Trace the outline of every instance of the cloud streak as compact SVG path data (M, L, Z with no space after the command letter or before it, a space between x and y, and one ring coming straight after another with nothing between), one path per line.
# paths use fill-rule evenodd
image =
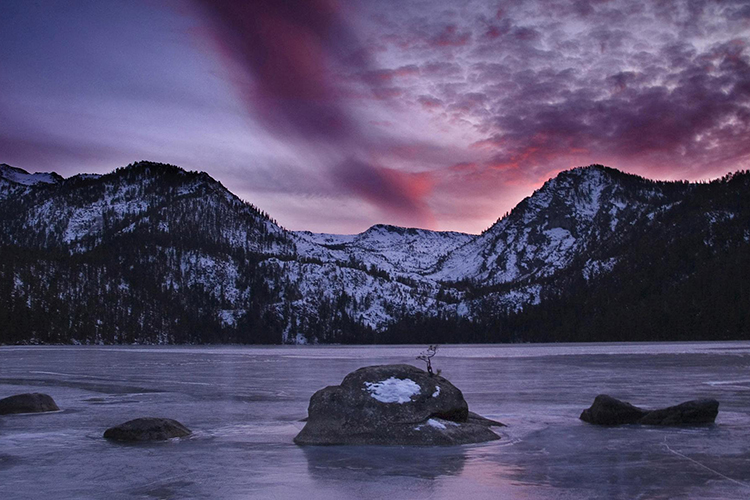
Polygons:
M357 51L357 41L342 18L341 8L336 2L325 0L312 0L304 2L281 2L269 0L258 0L251 2L236 2L229 0L200 0L196 1L213 21L213 29L208 33L230 70L232 81L251 114L277 133L311 139L323 139L335 141L348 141L358 133L356 120L340 101L344 93L333 76L336 71L349 66L361 66L365 64L364 59Z
M312 0L304 2L279 2L275 0L257 0L245 3L228 0L196 0L211 20L209 39L226 64L234 87L246 106L249 115L291 146L310 152L320 162L325 163L334 191L361 197L381 208L385 213L394 214L413 224L422 224L429 219L427 205L422 201L428 190L415 188L418 177L372 164L386 161L383 151L391 149L398 141L386 134L373 132L359 104L362 100L387 100L399 98L401 90L392 86L396 80L419 74L415 64L386 70L374 67L368 50L363 47L346 18L349 13L342 4L332 0Z
M428 173L411 174L402 172L398 170L372 165L355 159L350 159L338 165L334 173L345 188L355 195L363 198L383 208L388 213L398 218L406 216L416 220L417 224L423 226L429 226L433 224L432 216L424 201L425 196L430 193L432 186L432 180Z

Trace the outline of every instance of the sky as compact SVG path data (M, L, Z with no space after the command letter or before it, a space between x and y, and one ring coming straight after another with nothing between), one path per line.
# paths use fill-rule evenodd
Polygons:
M376 223L478 233L560 171L597 162L650 178L703 180L750 167L750 0L703 1L633 0L520 1L398 0L254 0L246 3L229 0L0 0L0 161L32 172L55 171L67 177L82 172L105 173L138 160L159 161L209 173L237 195L261 208L288 229L341 233L359 232Z

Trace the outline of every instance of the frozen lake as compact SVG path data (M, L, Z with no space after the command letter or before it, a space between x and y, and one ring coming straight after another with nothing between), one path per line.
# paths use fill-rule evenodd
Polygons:
M633 498L750 498L750 342L488 346L441 346L433 364L464 393L472 411L508 424L498 442L447 448L353 447L298 447L291 442L303 424L310 395L324 386L339 384L347 373L361 366L390 363L421 363L413 359L425 346L267 347L0 347L0 398L25 391L50 393L63 411L49 414L0 416L0 499L106 499L193 498L334 499ZM578 415L602 392L644 407L667 406L691 399L713 397L721 403L716 425L696 428L597 427L578 421ZM142 415L176 418L194 431L192 438L147 445L120 445L101 439L105 428Z

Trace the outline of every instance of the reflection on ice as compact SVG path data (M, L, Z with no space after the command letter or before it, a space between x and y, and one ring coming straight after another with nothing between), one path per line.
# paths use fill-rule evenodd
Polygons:
M367 477L407 476L433 479L440 476L458 475L462 472L466 458L466 447L412 447L390 446L306 446L302 448L306 459L310 475L313 479L338 481L347 480L361 480Z

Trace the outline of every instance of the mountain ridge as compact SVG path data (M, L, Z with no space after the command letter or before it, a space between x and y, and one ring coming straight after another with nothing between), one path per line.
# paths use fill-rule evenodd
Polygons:
M425 329L424 322L438 322L445 331L443 341L518 341L499 332L496 324L510 324L530 310L558 302L568 293L592 293L602 277L627 273L629 244L642 232L657 231L651 238L659 239L658 221L685 212L691 217L673 223L690 231L696 226L708 241L715 228L733 227L727 234L731 241L747 245L750 235L738 221L747 219L747 206L740 204L704 215L684 209L710 192L718 207L733 189L746 195L749 174L743 171L708 184L653 181L596 164L559 173L480 235L377 224L356 235L336 235L286 230L260 209L238 198L206 173L189 172L173 165L138 162L101 176L81 174L49 183L22 184L4 176L36 175L4 165L0 173L0 250L8 257L0 269L0 319L19 324L2 342L81 342L86 343L159 342L401 342L419 335L398 333L406 324ZM664 241L665 251L687 238L672 234L672 240ZM75 299L98 304L84 312ZM107 318L107 309L122 308L114 319ZM81 265L92 275L75 277Z

